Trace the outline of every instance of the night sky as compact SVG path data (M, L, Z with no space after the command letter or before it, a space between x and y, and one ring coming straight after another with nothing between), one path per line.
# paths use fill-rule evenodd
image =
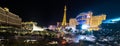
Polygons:
M56 24L56 22L62 21L63 13L64 6L66 3L67 7L67 21L69 18L73 18L76 17L79 13L84 12L91 11L95 14L94 15L102 14L102 13L107 15L107 19L116 18L116 17L120 17L120 1L118 0L0 0L0 7L8 7L10 11L11 12L18 15L22 18L23 21L33 21L38 22L38 24L42 26L46 26L50 24Z

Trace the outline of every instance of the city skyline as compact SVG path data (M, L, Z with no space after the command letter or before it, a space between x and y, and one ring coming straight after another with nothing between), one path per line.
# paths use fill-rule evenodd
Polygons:
M31 1L17 0L18 1L14 0L1 0L0 2L0 6L3 7L8 7L10 10L10 12L14 13L20 16L23 20L24 21L34 21L39 23L39 25L46 26L50 24L56 24L56 22L61 21L62 21L64 10L64 6L66 3L67 9L67 20L68 22L70 18L72 18L76 17L79 13L89 11L91 11L95 14L103 14L101 13L108 15L107 18L108 19L119 17L120 13L119 15L120 8L119 10L120 6L119 8L119 1L114 1L112 0L108 1L102 0L104 1L100 0L95 1L97 0L66 0L68 1L62 0L57 1L55 0L50 0L38 1L40 0L33 1L35 0Z
M0 46L120 46L120 25L120 12L119 0L98 0L0 0Z

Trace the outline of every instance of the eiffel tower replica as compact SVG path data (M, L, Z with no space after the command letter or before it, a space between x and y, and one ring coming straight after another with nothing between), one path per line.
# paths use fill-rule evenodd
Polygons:
M57 28L60 32L61 29L65 29L66 25L67 27L66 16L66 11L67 9L65 4L64 9L64 14L62 22L57 22Z
M65 4L64 9L64 14L62 22L61 26L62 24L62 27L65 27L67 25L66 18L66 13L67 9Z

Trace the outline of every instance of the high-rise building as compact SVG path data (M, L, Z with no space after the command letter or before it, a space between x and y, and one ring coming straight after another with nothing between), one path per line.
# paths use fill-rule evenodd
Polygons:
M106 19L106 15L104 14L100 14L102 15L92 16L90 20L87 20L91 22L89 23L90 27L89 30L99 30L100 28L99 27L101 23L102 25L102 21Z
M93 16L93 13L92 12L89 12L85 13L79 13L81 14L77 16L76 19L79 25L88 25L87 27L89 27L88 30L99 30L99 26L102 22L102 21L106 19L106 15L104 14ZM83 26L85 27L87 26Z
M10 12L8 8L1 8L0 6L0 25L3 26L8 26L17 27L21 27L21 24L22 20L19 16L14 14Z

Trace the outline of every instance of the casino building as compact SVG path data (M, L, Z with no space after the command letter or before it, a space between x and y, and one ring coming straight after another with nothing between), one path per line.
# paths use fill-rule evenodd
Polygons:
M17 15L13 14L14 13L9 12L9 9L5 8L4 9L0 7L0 25L7 25L11 26L20 27L22 19Z
M82 27L82 28L90 30L99 30L100 28L99 27L101 23L102 25L102 21L106 19L106 15L105 14L97 15L94 16L92 12L82 12L84 13L80 13L76 18L76 19L78 23L78 25L81 25Z
M6 30L12 29L21 28L21 24L22 20L19 16L8 11L10 10L7 8L1 8L0 6L0 29L2 30ZM8 28L9 28L10 29L8 29Z

